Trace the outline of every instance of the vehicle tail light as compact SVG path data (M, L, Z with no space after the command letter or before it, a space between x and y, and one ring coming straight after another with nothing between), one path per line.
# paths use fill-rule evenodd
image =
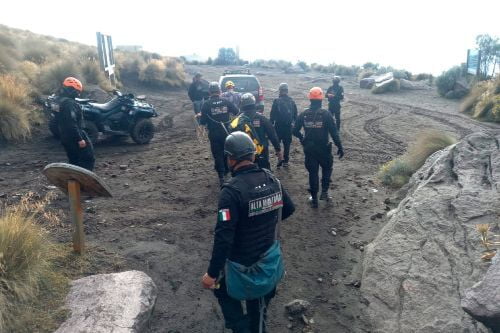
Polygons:
M259 89L259 96L258 100L261 101L263 101L264 100L263 89L261 86Z

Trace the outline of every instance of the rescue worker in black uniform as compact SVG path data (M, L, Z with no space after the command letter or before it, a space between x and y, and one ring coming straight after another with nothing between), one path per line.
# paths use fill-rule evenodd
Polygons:
M270 114L270 120L274 127L280 142L283 142L284 152L283 166L288 168L290 148L292 140L292 128L298 113L296 104L292 98L288 96L288 83L281 83L279 86L279 97L273 101L273 102Z
M329 102L328 106L328 110L332 113L332 116L334 116L337 129L340 131L341 119L341 106L340 102L344 99L344 92L343 88L340 84L340 77L336 76L333 79L333 85L328 88L326 94Z
M269 119L268 119L262 114L257 112L255 97L250 93L246 93L241 97L240 108L242 112L237 118L232 121L230 126L231 132L236 131L243 131L249 135L257 146L256 157L256 163L262 168L271 169L269 158L269 139L274 147L274 148L279 161L283 160L283 155L277 135Z
M201 109L200 124L207 126L211 150L214 160L214 167L218 174L221 187L224 181L224 176L229 172L224 154L224 146L225 140L229 132L226 126L228 126L231 119L229 114L237 115L239 111L237 107L227 100L220 98L220 88L218 82L211 82L209 85L210 98L206 101L204 103Z
M79 96L83 89L82 83L77 78L69 77L63 81L59 103L59 112L55 113L59 129L61 142L66 152L70 164L71 164L93 171L95 162L93 146L86 133L82 129L83 114L79 104L74 100Z
M337 155L341 158L345 155L340 138L332 116L329 112L321 108L324 96L322 89L318 87L314 87L309 91L310 107L299 115L292 134L298 138L303 146L305 157L305 166L309 173L309 182L311 195L310 199L311 207L318 208L319 175L319 168L321 165L322 173L321 183L322 189L319 200L330 200L328 193L333 167L332 145L329 141L329 134L338 148ZM304 127L304 136L300 131Z
M212 255L207 272L202 278L202 286L208 289L213 289L225 319L225 326L236 333L259 333L259 317L260 312L258 299L246 301L247 315L243 313L241 301L231 298L227 293L225 277L221 275L227 259L248 267L257 262L262 256L275 242L279 211L282 206L282 220L288 218L295 210L294 203L284 188L279 186L279 181L267 170L261 169L254 163L255 153L255 147L251 139L247 134L238 131L230 134L226 140L225 149L233 177L223 187L219 195L218 212L218 219L215 229ZM268 206L261 207L257 214L250 209L252 203L260 200L265 201ZM266 307L274 296L276 287L264 296ZM266 202L269 197L273 197L281 191L281 202Z
M192 102L193 102L193 106L195 115L197 115L201 112L201 108L204 100L208 99L209 95L208 88L207 90L208 82L202 78L202 73L196 73L191 84L188 89L188 95Z

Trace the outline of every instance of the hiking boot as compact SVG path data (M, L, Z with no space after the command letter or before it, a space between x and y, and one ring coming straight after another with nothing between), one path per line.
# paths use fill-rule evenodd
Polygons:
M312 208L318 208L319 205L317 197L310 196L308 200L310 205L311 205Z
M333 199L331 198L333 197L329 196L328 191L322 191L320 196L319 199L321 200L330 201Z

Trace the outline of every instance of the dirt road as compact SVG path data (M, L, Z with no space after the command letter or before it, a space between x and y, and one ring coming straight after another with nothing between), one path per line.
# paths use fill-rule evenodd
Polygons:
M282 235L287 274L270 309L269 318L270 332L303 332L304 324L300 321L289 321L282 305L296 298L311 301L314 321L308 332L367 332L368 328L361 315L363 300L356 286L362 272L363 247L374 238L384 223L384 217L377 219L376 214L383 215L388 207L384 202L391 194L376 183L375 174L381 164L402 153L419 130L433 128L448 132L459 138L473 131L492 129L494 125L479 123L457 113L458 103L438 98L434 90L405 92L376 96L359 89L353 79L342 81L347 94L343 107L342 138L347 156L341 161L335 160L333 182L334 204L313 210L306 205L307 176L299 143L294 140L290 169L276 172L297 204L297 213L282 225ZM211 250L216 214L218 184L207 142L199 145L195 135L192 109L184 90L159 94L142 90L162 113L168 112L174 116L174 128L159 131L150 145L138 146L130 141L102 143L96 146L97 172L112 188L115 197L109 200L95 199L86 204L86 231L89 242L115 252L125 258L126 268L143 270L153 278L160 290L150 332L224 332L223 321L215 299L210 292L202 290L199 281L206 269ZM62 148L45 130L28 143L0 146L0 192L7 195L0 201L15 200L15 195L29 191L48 192L47 184L40 172L47 163L66 160ZM288 82L291 94L301 109L307 107L306 91L315 84L326 88L330 82L329 77L316 74L293 75L261 70L259 76L265 91L267 112L280 82ZM216 80L224 68L206 67L189 67L188 71L200 70L208 80ZM56 239L66 241L70 239L70 225L66 223L60 227L50 229ZM66 211L68 205L62 194L52 206Z

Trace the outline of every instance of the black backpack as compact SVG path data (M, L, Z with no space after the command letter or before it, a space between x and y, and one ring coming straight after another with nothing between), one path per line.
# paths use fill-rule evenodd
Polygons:
M276 99L277 103L279 118L279 123L285 125L291 125L293 120L293 102L291 98L287 97L284 98L282 97Z

